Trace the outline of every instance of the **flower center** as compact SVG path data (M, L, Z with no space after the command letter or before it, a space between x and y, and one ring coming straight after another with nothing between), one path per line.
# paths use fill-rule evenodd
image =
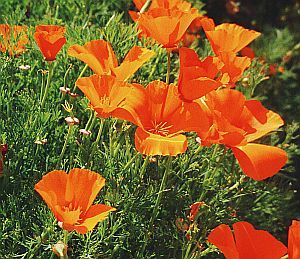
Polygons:
M152 121L153 128L149 129L148 131L154 134L159 134L157 135L165 136L169 135L169 131L172 127L172 125L167 126L167 122L159 122L159 123L155 121Z
M103 109L108 108L111 106L111 101L110 97L106 96L102 96L104 97L100 97L100 105L101 105Z

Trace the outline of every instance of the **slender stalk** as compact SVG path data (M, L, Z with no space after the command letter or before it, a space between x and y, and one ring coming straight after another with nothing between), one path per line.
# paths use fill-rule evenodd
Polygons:
M83 69L79 75L77 79L77 80L82 77L84 73L88 67L88 65L85 65ZM74 93L77 87L75 83L72 91Z
M68 231L64 230L64 237L63 242L67 247L68 243L68 235L69 235ZM62 259L68 259L69 258L67 253L67 251L65 255L60 257Z
M100 124L97 136L95 141L92 146L92 150L91 152L87 163L89 164L95 152L101 137L104 124L104 119L100 119Z
M149 164L149 158L151 157L147 156L144 161L140 171L140 178L143 178L144 175L148 164Z
M43 96L40 107L40 110L42 110L45 104L46 97L47 97L50 84L53 74L54 63L52 62L48 62L49 70L46 84Z
M170 50L167 49L167 55L168 61L167 68L166 83L169 84L170 79L170 75L171 61L171 54Z
M41 74L42 74L42 79L40 92L40 96L39 100L41 103L42 100L44 87L45 81L45 76L43 70Z
M64 76L64 86L66 89L67 83L66 85L67 77L68 75L72 67L73 67L72 64L70 65L69 66Z
M151 217L149 225L149 228L145 236L144 244L141 250L140 255L142 256L144 252L148 241L150 237L150 232L152 232L153 226L154 221L157 215L159 207L162 197L162 195L166 185L167 178L172 169L172 158L170 155L167 159L164 173L163 177L158 194L154 207Z
M64 144L59 157L58 161L56 166L59 166L66 150L67 144L69 139L71 135L73 125L71 124L70 123L68 130L67 135L66 135Z

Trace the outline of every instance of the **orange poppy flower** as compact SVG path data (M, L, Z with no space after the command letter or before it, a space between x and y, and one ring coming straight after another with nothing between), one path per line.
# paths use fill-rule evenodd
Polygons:
M212 230L208 237L208 241L218 247L227 259L279 259L286 254L287 250L286 246L275 238L269 232L262 230L256 230L250 223L241 221L233 224L234 235L228 225L222 224Z
M201 61L198 57L195 51L191 49L183 47L179 49L180 61L180 68L178 84L178 88L182 99L188 101L194 100L199 98L203 96L209 92L217 88L223 84L220 76L219 78L221 68L225 65L217 58L210 56L205 59L206 60Z
M289 227L288 240L288 258L291 259L296 259L300 258L300 221L293 220L292 223L293 224Z
M206 95L205 105L202 104L212 122L212 126L208 132L203 132L198 134L203 145L209 145L213 143L223 144L231 148L243 171L246 175L256 180L262 180L272 176L278 172L285 164L287 160L287 154L283 150L279 148L255 143L251 143L270 132L277 129L283 125L283 121L279 115L263 107L259 101L253 100L246 100L242 93L236 90L228 89L222 89L213 91Z
M108 216L109 212L117 210L115 208L102 204L92 205L97 195L105 184L105 179L97 173L91 171L86 169L81 169L75 168L70 171L68 175L65 171L56 170L50 172L41 179L35 186L35 190L39 193L63 228L68 231L75 231L81 234L85 234L93 229L97 223L104 220Z
M261 33L251 30L246 29L241 26L234 24L224 23L217 26L212 30L213 26L211 23L210 26L203 26L207 37L214 51L217 55L222 52L230 52L237 53L251 42L257 38Z
M38 25L40 26L36 26L36 31L34 34L34 38L43 55L44 56L46 61L54 61L56 58L57 53L59 52L62 47L66 42L66 39L64 35L66 30L65 27L61 26L51 25Z
M154 39L159 43L163 45L164 48L176 48L176 46L181 40L193 20L199 17L198 10L194 8L190 8L187 12L176 8L171 9L161 8L155 8L140 14L137 21L140 28L145 35Z
M239 57L234 54L235 53L229 52L221 52L218 57L220 60L224 65L220 70L224 76L228 74L229 83L228 81L227 86L233 87L237 81L241 78L244 72L251 64L251 59L247 57Z
M82 46L76 44L72 46L68 49L68 55L77 58L82 61L86 63L96 74L101 75L112 75L116 76L118 80L122 81L126 81L130 77L146 62L155 55L155 52L142 47L135 46L130 50L123 61L119 67L118 62L116 57L110 44L103 40L93 40Z
M28 38L26 34L27 28L26 26L13 26L5 24L1 24L0 27L0 51L3 52L8 52L10 56L12 56L17 55L25 51L25 45L29 42Z
M101 76L96 74L89 77L83 77L77 80L76 84L89 100L93 109L96 111L99 117L107 118L107 117L111 116L130 121L135 121L135 110L131 107L135 107L135 109L139 109L143 104L141 103L143 99L143 86L136 84L134 85L117 80L114 76L105 75Z
M137 150L141 153L147 155L169 155L173 156L186 151L187 145L187 138L182 133L199 129L206 131L209 127L207 118L198 104L192 102L190 103L184 103L179 97L177 86L172 84L168 85L160 81L152 81L144 91L144 97L140 99L144 106L136 110L137 115L134 122L138 127L135 134L135 145Z

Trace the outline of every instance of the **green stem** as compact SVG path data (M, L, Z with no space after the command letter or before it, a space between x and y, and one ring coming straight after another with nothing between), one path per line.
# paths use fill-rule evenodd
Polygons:
M67 77L72 67L72 63L71 66L70 64L64 76L64 88L68 87L67 86L66 84L67 78Z
M64 144L59 157L58 161L56 166L59 166L66 150L67 145L69 138L71 134L73 125L71 124L70 123L68 130L67 135L66 135Z
M45 76L43 72L42 73L42 79L40 93L40 97L39 100L41 104L42 101L43 93L45 81Z
M147 156L144 161L140 171L140 178L143 178L144 175L147 167L149 163L149 158L151 157Z
M92 159L97 147L101 137L104 123L104 119L100 119L100 124L97 136L95 141L92 146L92 150L91 152L87 163L89 164L91 159Z
M172 169L172 156L169 156L167 159L164 173L163 177L158 194L154 207L151 217L149 225L149 228L145 236L144 244L141 251L140 255L142 256L144 252L148 241L150 237L150 232L152 232L154 220L155 220L158 212L159 207L162 197L162 195L166 185L167 178Z
M54 64L53 62L48 62L49 69L48 74L47 80L43 96L40 107L40 110L42 110L44 106L46 98L47 97L50 84L53 74Z
M143 6L140 11L140 13L143 13L147 11L147 10L150 6L152 2L152 0L147 0L147 1Z
M64 237L63 242L67 247L68 243L68 238L69 232L66 230L64 230ZM59 257L62 259L68 259L68 255L66 251L66 255Z
M88 67L88 65L85 65L79 76L78 76L77 80L82 77L84 73ZM75 83L72 91L74 93L77 87Z
M171 51L167 49L167 60L168 58L167 68L166 83L167 84L169 84L170 79L170 75L171 61Z

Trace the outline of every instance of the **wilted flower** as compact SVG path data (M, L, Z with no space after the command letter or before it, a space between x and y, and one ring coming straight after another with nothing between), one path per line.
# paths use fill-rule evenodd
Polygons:
M79 132L84 135L90 135L91 133L91 131L89 130L84 129L80 129Z

